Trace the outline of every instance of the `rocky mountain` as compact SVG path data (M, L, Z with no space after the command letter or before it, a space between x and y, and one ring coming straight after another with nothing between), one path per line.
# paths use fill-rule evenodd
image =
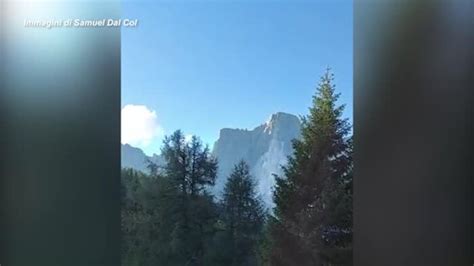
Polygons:
M220 130L219 138L215 143L212 151L213 155L217 157L219 163L218 176L215 185L212 190L217 197L220 197L226 181L235 164L240 160L244 160L249 164L252 176L255 178L258 192L263 200L269 208L273 207L272 193L275 182L274 174L282 174L281 166L285 164L287 160L287 156L292 153L292 140L299 137L301 124L298 117L290 114L280 112L272 115L268 121L261 125L251 130L245 129L237 129L225 128ZM140 149L126 144L121 147L122 163L122 168L133 168L147 173L147 159L160 165L164 164L163 158L158 155L148 156Z
M220 131L220 135L213 148L213 155L217 157L219 162L218 176L214 190L214 194L218 196L221 194L225 183L234 165L240 160L244 160L249 164L252 176L255 178L258 192L268 207L273 207L272 193L275 182L274 174L278 175L282 173L281 166L285 164L287 160L287 156L292 153L292 149L291 140L299 137L301 124L299 118L290 114L280 112L273 114L267 122L251 130L225 128Z
M149 161L153 162L161 166L164 162L161 156L155 154L152 156L148 156L140 149L132 146L128 144L121 144L121 168L132 168L144 172L148 172L147 166Z

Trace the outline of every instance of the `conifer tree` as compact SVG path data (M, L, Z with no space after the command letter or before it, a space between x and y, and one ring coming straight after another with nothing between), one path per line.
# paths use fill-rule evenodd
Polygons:
M339 96L335 91L333 76L328 69L322 77L316 93L313 97L313 104L309 110L309 115L302 119L301 139L293 141L294 154L289 157L288 164L283 168L285 176L277 177L274 199L276 206L274 210L274 217L270 223L267 256L266 261L271 265L351 265L352 255L352 149L351 140L348 136L350 132L350 126L347 120L342 118L344 106L337 106L337 100Z
M255 189L255 183L249 171L249 167L243 160L236 164L225 185L221 207L221 214L222 230L216 234L216 242L214 247L216 256L210 265L221 265L238 266L236 265L248 266L257 265L257 249L264 221L265 213L263 205L257 195Z
M161 154L164 156L166 163L164 174L175 188L177 192L177 197L172 199L174 203L172 217L165 217L174 221L173 228L164 233L171 233L170 242L165 244L170 246L173 251L173 257L176 261L176 265L202 265L204 256L206 251L206 243L212 236L212 227L215 221L215 207L211 197L206 190L208 186L213 185L216 177L217 169L217 160L212 157L208 147L204 147L199 139L194 136L190 142L187 142L182 132L178 130L165 139Z

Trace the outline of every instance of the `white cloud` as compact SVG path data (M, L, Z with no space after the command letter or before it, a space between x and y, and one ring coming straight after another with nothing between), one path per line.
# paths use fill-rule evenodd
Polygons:
M122 144L128 144L142 148L149 146L153 139L163 136L163 128L159 125L156 112L147 108L145 105L125 105L121 111L121 140Z

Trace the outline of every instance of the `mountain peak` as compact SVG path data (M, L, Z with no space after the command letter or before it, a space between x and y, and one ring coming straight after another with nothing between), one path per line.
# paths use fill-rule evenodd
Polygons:
M283 112L277 112L273 113L265 123L260 125L253 129L229 128L222 128L219 133L220 138L223 137L235 136L244 135L252 131L258 130L262 130L266 133L272 134L272 129L279 128L299 128L300 124L300 119L295 115Z
M283 112L278 112L273 114L272 114L268 120L267 119L267 124L270 123L276 123L281 121L290 120L298 120L299 122L299 118L296 116L295 115Z
M274 130L278 130L280 128L292 128L299 127L300 123L300 121L298 117L292 114L282 112L279 112L272 114L265 124L264 125L264 132L271 134Z

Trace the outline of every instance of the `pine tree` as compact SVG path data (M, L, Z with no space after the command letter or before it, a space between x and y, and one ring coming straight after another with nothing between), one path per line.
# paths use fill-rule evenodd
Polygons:
M265 216L263 205L257 196L253 179L249 172L249 167L244 161L240 161L234 168L227 181L224 188L223 198L221 204L221 221L222 230L216 234L216 243L215 247L217 255L211 265L230 265L234 266L241 265L249 266L253 265L257 265L257 246L260 238Z
M269 248L267 261L271 265L351 265L352 255L352 149L351 140L348 136L350 132L350 126L347 119L342 119L343 105L337 106L337 100L340 95L335 93L335 87L333 83L333 76L328 69L321 79L307 117L302 118L301 139L293 142L294 154L289 157L288 164L283 168L285 176L277 177L274 199L276 206L274 210L274 218L269 229Z
M206 242L212 237L212 228L216 217L214 204L212 200L212 196L208 194L206 188L214 183L217 171L217 160L212 157L208 147L204 147L199 139L194 136L190 142L187 142L182 132L178 130L165 139L161 154L164 156L166 163L164 174L175 188L177 192L177 197L173 198L174 212L171 217L166 217L174 221L173 228L164 233L170 233L170 242L165 244L170 246L174 253L172 257L176 259L175 265L202 265L206 250Z

